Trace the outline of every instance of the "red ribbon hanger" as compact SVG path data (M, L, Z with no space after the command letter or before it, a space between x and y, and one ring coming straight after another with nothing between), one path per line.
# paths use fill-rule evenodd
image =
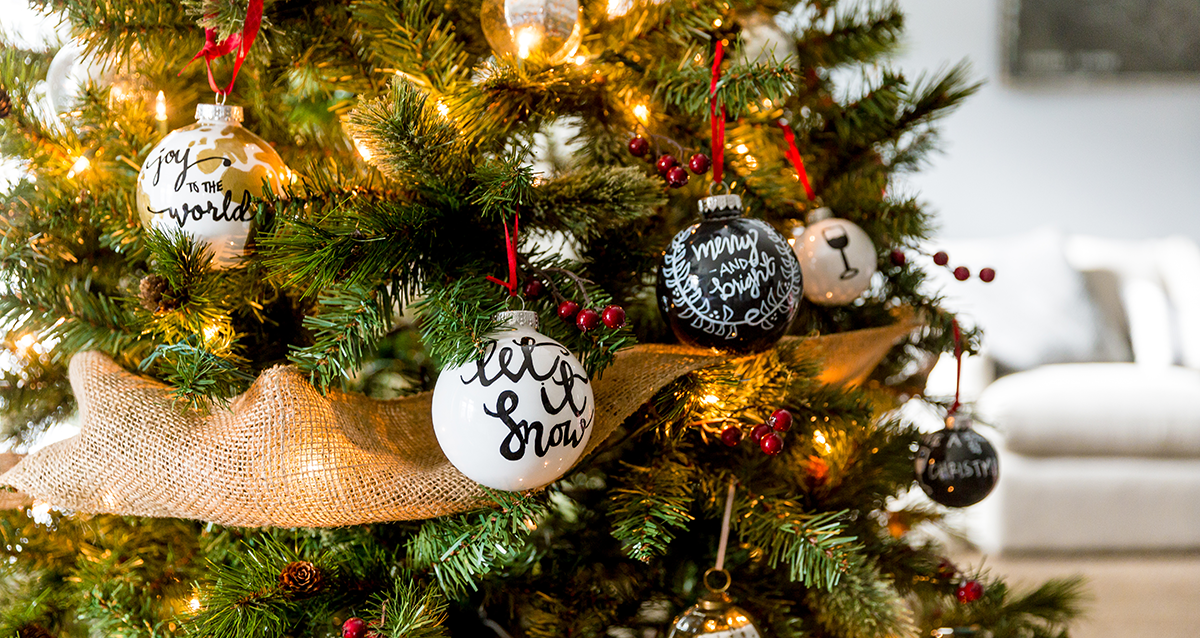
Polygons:
M777 122L783 130L785 139L788 145L788 149L786 155L793 165L799 180L804 188L807 198L810 202L815 200L815 192L811 184L804 165L803 160L795 142L795 136L792 130L782 119Z
M956 369L955 396L954 401L948 412L948 416L953 416L961 406L960 395L963 350L962 345L962 335L960 327L956 319L952 317L952 331L955 347L954 354L956 361Z
M517 296L518 277L517 276L517 238L519 223L519 210L514 216L514 225L511 237L506 222L504 224L508 266L508 281L506 282L492 276L487 276L486 280L500 285L508 289L510 296Z
M723 172L723 157L725 134L726 109L722 104L720 114L718 118L716 94L720 78L720 68L723 57L723 40L717 40L712 71L712 79L710 87L710 105L712 140L712 153L713 177L714 183L721 183Z
M219 95L228 95L232 89L239 71L257 35L261 25L263 8L263 0L249 0L242 31L231 35L218 43L216 29L205 28L205 44L187 64L184 69L197 59L204 58L210 88ZM217 85L212 69L212 61L229 54L235 52L232 75L228 85L222 88Z

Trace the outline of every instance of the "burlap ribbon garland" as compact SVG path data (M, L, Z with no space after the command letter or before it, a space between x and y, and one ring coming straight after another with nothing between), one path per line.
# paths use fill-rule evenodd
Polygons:
M487 503L483 490L451 466L436 441L430 416L431 392L386 402L335 391L323 395L294 367L282 366L265 371L247 392L235 398L227 409L180 413L170 400L168 386L129 373L103 354L83 351L71 360L70 377L81 414L81 433L30 455L0 477L0 482L24 493L0 493L9 507L20 507L35 499L61 508L85 512L195 519L236 526L325 527L426 518L461 512ZM593 386L598 415L587 451L593 450L660 389L687 373L729 360L717 351L674 346L640 345L618 353L617 360ZM905 320L891 326L805 339L789 339L780 347L794 347L825 362L819 379L828 384L855 384L862 381L900 338L911 332L916 323Z

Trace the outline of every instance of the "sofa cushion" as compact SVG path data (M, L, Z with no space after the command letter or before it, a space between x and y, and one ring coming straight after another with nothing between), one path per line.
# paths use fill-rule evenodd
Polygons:
M1003 377L988 387L979 398L976 408L980 419L995 426L1004 434L1006 449L1031 456L1132 456L1200 458L1200 371L1176 366L1152 366L1124 363L1083 363L1049 365Z
M993 267L997 272L993 283L984 283L974 277L964 282L956 281L948 269L927 265L933 290L945 296L945 306L959 315L964 324L980 326L984 331L984 342L989 354L1003 370L1025 370L1048 363L1100 361L1128 361L1132 359L1123 327L1112 321L1094 303L1083 274L1067 262L1063 233L1050 228L1042 228L1025 234L982 240L940 240L930 249L945 250L950 256L950 266L965 265L974 273L984 267Z

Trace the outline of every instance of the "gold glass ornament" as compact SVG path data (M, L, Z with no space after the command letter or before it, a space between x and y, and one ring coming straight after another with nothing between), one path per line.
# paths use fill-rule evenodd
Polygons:
M515 56L520 59L536 57L557 65L574 55L582 39L580 12L577 0L484 0L480 12L482 29L493 51L499 56Z
M197 123L171 132L146 157L137 180L136 203L143 225L167 231L181 231L210 246L214 252L213 266L232 267L244 253L253 231L252 226L257 208L253 201L263 195L264 185L278 195L291 173L269 143L242 127L242 107L201 103L196 109Z
M762 634L746 611L734 604L732 600L726 592L730 583L730 575L722 569L710 569L705 573L704 582L705 586L709 591L701 597L698 603L686 610L672 622L668 638L700 636L711 638L760 638ZM724 583L720 588L713 587L709 579L714 576L724 577Z

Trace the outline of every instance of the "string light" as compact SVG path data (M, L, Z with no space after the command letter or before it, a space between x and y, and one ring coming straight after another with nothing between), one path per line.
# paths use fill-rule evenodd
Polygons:
M36 343L36 336L31 333L27 333L16 340L15 344L18 354L22 356L25 356L30 348Z
M832 451L832 446L828 443L826 438L820 430L815 430L813 437L816 444L823 446L826 455Z
M638 104L633 107L633 115L644 125L648 124L649 114L649 110L647 106L643 104Z
M715 395L710 394L703 397L702 402L711 405L718 403L721 400Z
M574 59L575 64L581 66L586 63L586 57L582 55L577 55Z
M449 111L449 107L442 100L438 100L436 107L439 114L443 117L448 117Z
M200 611L201 607L201 603L198 597L194 596L188 603L188 607L192 612L196 612Z
M620 17L625 15L633 8L633 0L609 0L607 5L606 12L610 19Z
M718 28L722 26L723 22L720 18L718 18L713 21L713 26L714 28Z
M359 140L353 139L354 146L364 161L370 161L373 156L370 150L363 145Z
M219 333L221 329L220 325L216 323L209 323L203 329L203 334L206 341L212 341Z
M90 160L85 156L81 156L77 158L67 176L68 178L72 178L86 170L90 167Z
M157 94L155 101L155 119L160 122L165 122L167 119L166 105L164 92L161 89Z
M528 26L519 30L516 39L518 47L518 57L522 59L527 59L531 54L533 48L540 42L542 35L534 26Z
M744 155L748 153L748 147L744 144L740 144L736 147L735 151L740 154Z

